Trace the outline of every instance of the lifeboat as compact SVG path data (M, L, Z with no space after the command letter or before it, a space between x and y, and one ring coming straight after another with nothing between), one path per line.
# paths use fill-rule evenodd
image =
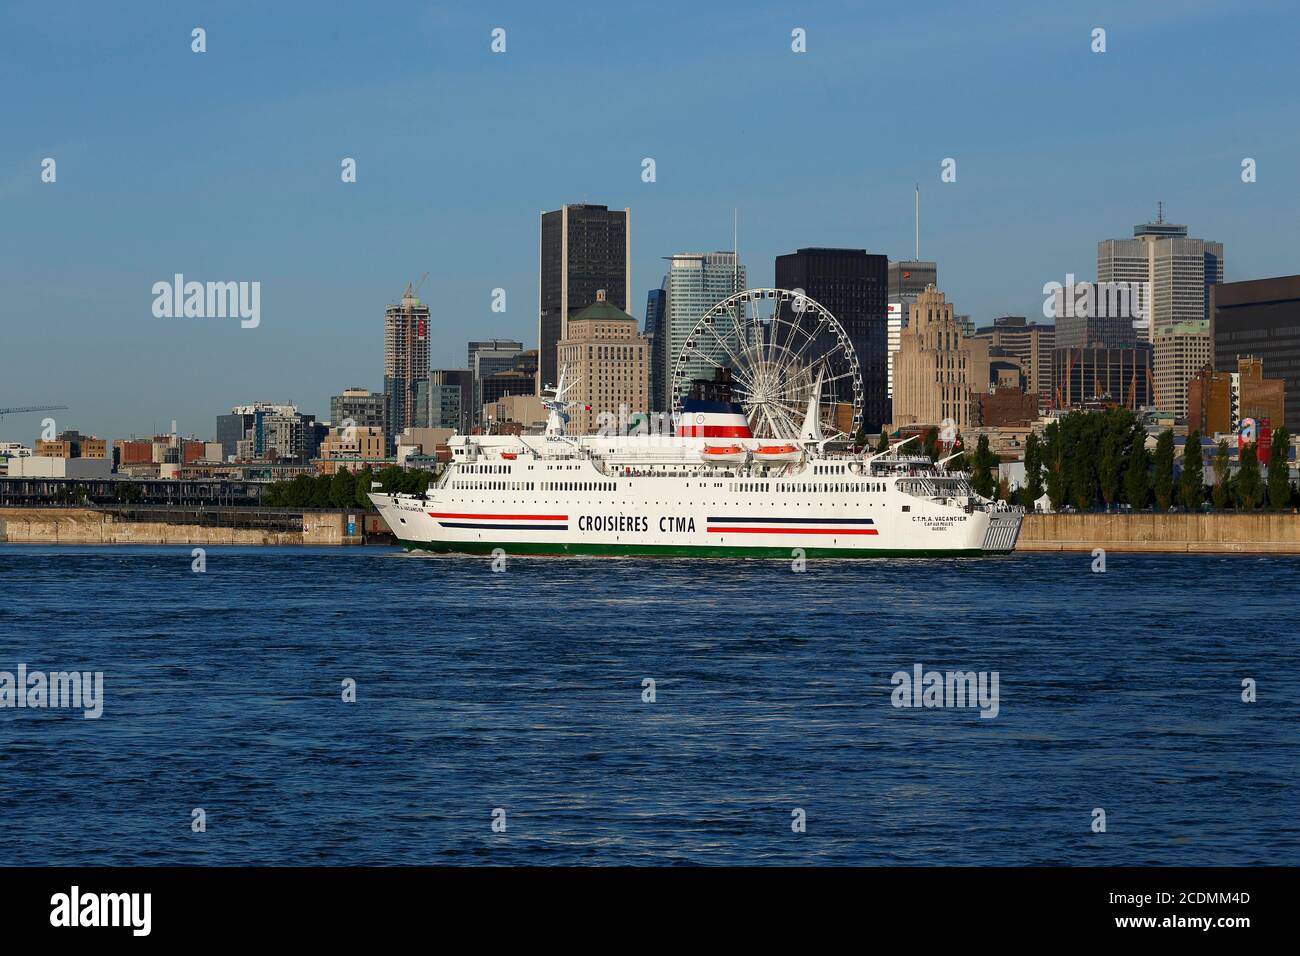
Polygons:
M517 459L518 456L516 452L502 451L499 456L503 459L512 461Z
M704 445L700 453L702 459L709 462L728 463L743 463L746 457L746 450L741 446L735 444L718 446Z
M754 459L761 462L790 462L797 461L801 454L799 448L795 444L786 443L775 445L759 445L754 452Z

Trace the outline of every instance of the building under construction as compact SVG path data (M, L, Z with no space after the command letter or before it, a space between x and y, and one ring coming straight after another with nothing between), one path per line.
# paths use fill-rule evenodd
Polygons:
M429 379L430 361L429 329L430 309L415 296L426 276L418 284L408 284L400 302L387 307L384 320L384 392L386 437L390 448L395 447L396 437L403 429L418 426L420 385Z
M1054 348L1053 353L1053 406L1060 409L1082 408L1086 406L1110 405L1123 407L1133 410L1153 404L1152 371L1152 348L1150 344L1140 342L1130 347L1111 347L1099 346Z

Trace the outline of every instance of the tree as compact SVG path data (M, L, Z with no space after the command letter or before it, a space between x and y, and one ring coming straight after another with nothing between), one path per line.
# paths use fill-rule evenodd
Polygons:
M972 473L972 485L977 494L985 498L991 498L995 491L996 486L991 470L992 465L998 462L996 456L991 453L987 435L981 434L978 439Z
M888 434L882 429L882 430L875 448L875 452L878 454L883 454L888 450L889 444Z
M939 458L938 441L938 431L937 427L931 427L925 434L923 441L923 453L929 457L933 463Z
M1124 477L1126 502L1135 510L1146 509L1150 495L1150 478L1151 456L1145 446L1145 432L1135 437L1130 447Z
M1154 459L1154 472L1152 484L1158 510L1167 512L1172 504L1173 492L1173 470L1174 454L1172 430L1167 429L1158 436Z
M1219 510L1225 509L1229 502L1230 453L1227 440L1223 439L1218 442L1213 463L1213 471L1215 478L1215 482L1212 492L1212 500L1215 508Z
M1287 447L1289 443L1289 435L1283 426L1273 432L1270 456L1268 465L1267 486L1269 505L1275 509L1283 509L1289 505L1291 494L1289 479L1289 464L1287 458Z
M355 477L354 486L355 504L361 507L368 508L373 507L368 497L373 479L373 469L368 465L359 471Z
M1100 460L1098 466L1098 481L1102 499L1108 508L1118 501L1121 491L1123 472L1126 457L1124 453L1124 435L1120 430L1118 420L1107 423L1102 441Z
M352 474L345 468L339 468L333 477L330 490L331 504L337 508L343 509L353 506L355 498L355 480Z
M1240 454L1240 465L1236 485L1237 506L1243 510L1253 510L1260 504L1263 490L1260 477L1255 444L1251 443L1242 448Z
M965 445L963 437L959 431L954 440L950 454L957 455L945 467L951 471L963 472L968 470L969 459L965 452Z
M1045 428L1043 436L1043 460L1046 471L1046 491L1052 510L1060 510L1066 499L1067 486L1064 468L1063 440L1059 420L1051 423Z
M1203 459L1199 430L1192 427L1189 431L1184 447L1180 488L1180 497L1185 508L1189 511L1195 511L1199 509L1204 499L1204 482Z
M866 448L867 442L867 436L865 424L861 424L854 438L854 447L858 449Z
M1043 494L1043 481L1040 442L1036 434L1031 433L1026 440L1025 453L1025 482L1020 491L1021 503L1027 509L1032 510L1038 500Z

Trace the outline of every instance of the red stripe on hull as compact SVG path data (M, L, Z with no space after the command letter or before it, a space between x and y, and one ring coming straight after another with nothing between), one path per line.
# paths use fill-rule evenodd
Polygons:
M851 528L847 529L827 528L797 528L753 527L708 527L706 531L714 533L753 533L776 534L858 534L875 535L879 533L876 529L865 529Z
M437 518L460 519L476 519L525 520L539 520L568 521L568 515L501 514L448 513L447 513L428 513L430 517Z

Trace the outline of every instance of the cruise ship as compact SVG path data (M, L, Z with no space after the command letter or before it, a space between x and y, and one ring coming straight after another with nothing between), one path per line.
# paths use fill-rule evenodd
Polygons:
M833 450L821 434L816 402L811 400L800 437L786 441L754 436L741 404L686 398L670 434L566 436L564 402L549 401L550 417L543 435L455 435L450 439L451 461L423 495L372 493L370 498L405 549L468 554L646 556L731 558L984 556L1013 551L1024 510L978 496L966 474L946 470L945 461L905 452L906 439L882 453Z

